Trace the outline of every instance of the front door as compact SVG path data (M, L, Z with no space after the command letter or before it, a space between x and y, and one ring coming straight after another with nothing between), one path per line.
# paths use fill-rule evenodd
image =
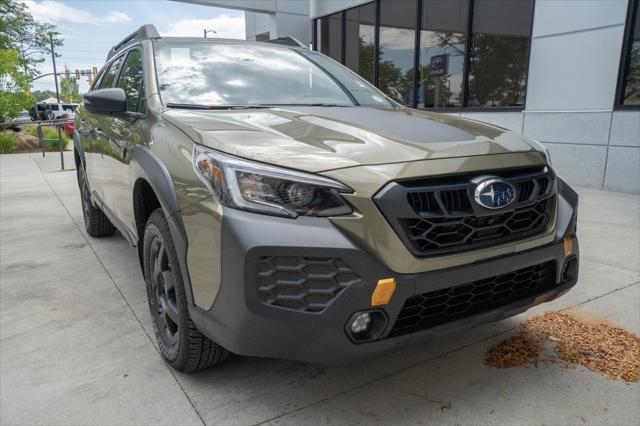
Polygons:
M104 194L102 182L105 177L105 170L103 170L103 160L105 155L111 155L109 132L113 119L111 116L89 113L84 107L78 114L77 120L78 124L78 133L84 150L86 163L85 171L89 181L90 191L104 201ZM105 71L100 73L96 82L91 90L110 88L115 84L117 76L124 61L124 54L113 60L107 67Z
M110 118L110 125L105 130L109 145L109 149L101 159L102 163L101 169L104 174L100 184L105 204L126 227L131 231L135 230L132 187L129 166L131 159L131 150L135 143L140 143L143 135L144 118L140 118L132 123L124 119L116 118ZM141 51L135 47L127 55L116 82L115 86L124 90L126 97L126 107L128 112L134 112L145 113L142 59Z

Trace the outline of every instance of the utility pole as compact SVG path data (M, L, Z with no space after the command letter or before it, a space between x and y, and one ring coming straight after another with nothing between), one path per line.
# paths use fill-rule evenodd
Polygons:
M56 96L58 105L56 105L56 111L60 106L60 100L58 84L58 78L56 66L54 47L53 40L53 32L49 32L50 43L51 49L52 59L54 71L54 75L56 91ZM60 153L61 165L61 169L63 170L65 169L64 164L64 158L62 146L62 141L61 130L60 126L57 126L58 132Z
M54 71L55 86L56 90L56 94L57 102L60 103L59 91L58 86L58 80L57 73L55 56L53 40L53 32L49 32L50 43L51 49L52 59Z

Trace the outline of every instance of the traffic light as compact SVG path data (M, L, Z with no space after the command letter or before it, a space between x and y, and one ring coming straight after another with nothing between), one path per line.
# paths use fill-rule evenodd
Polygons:
M75 72L76 80L79 80L80 78L80 70L76 69Z
M93 77L95 78L97 74L97 67L94 66L92 69Z

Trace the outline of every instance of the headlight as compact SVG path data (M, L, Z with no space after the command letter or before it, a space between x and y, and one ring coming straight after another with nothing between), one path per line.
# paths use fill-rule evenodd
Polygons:
M195 144L193 158L195 172L207 186L216 200L225 206L267 214L291 217L304 216L335 216L349 214L353 211L339 193L352 193L351 189L340 183L327 178L240 159Z

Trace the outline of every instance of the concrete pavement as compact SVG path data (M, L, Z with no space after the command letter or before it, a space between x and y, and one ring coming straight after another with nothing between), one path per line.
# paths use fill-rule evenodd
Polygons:
M136 252L119 236L102 239L89 238L84 231L75 171L58 172L60 157L48 154L44 160L37 154L0 155L0 424L365 424L640 424L640 385L612 380L582 368L564 369L556 365L493 371L482 364L487 347L511 334L525 317L548 310L570 308L596 314L640 334L640 197L631 195L582 189L579 227L582 255L579 285L563 298L506 321L482 326L457 336L359 363L332 368L285 361L233 356L220 367L187 376L168 368L157 353ZM66 167L74 165L70 156ZM442 411L443 402L451 407Z

